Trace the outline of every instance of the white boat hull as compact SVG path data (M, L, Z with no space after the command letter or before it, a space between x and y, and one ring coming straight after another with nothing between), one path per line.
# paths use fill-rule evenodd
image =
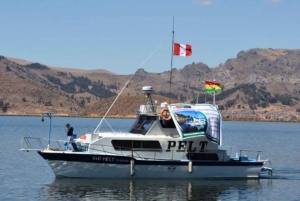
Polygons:
M193 162L189 165L189 161L158 161L134 160L134 162L128 157L120 157L115 160L116 156L98 156L103 158L108 157L103 161L99 161L93 162L87 158L93 158L94 156L80 154L79 158L83 158L86 157L87 160L82 162L73 158L73 161L61 160L52 160L51 157L47 159L48 154L42 155L50 165L56 177L66 177L89 178L101 178L105 179L112 178L122 178L127 179L131 178L142 179L189 179L212 178L259 178L263 163L257 162ZM63 158L63 156L67 156L67 158L76 157L71 154L59 154L58 158ZM124 160L120 162L116 162L116 161Z

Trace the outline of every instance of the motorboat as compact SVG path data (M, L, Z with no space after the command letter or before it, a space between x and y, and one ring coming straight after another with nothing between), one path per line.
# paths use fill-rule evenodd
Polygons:
M37 151L40 156L47 161L56 177L94 178L143 179L176 179L237 178L247 179L258 178L265 172L272 176L273 167L266 166L268 161L271 166L270 160L264 160L260 159L261 151L240 150L233 154L232 148L222 145L222 117L216 104L160 103L153 101L151 95L154 89L150 86L144 86L143 90L148 100L135 111L136 120L127 132L102 131L101 126L106 119L102 118L95 131L87 133L73 140L71 150L66 149L64 140L51 139L50 132L48 138L21 137L21 151ZM254 152L255 157L251 158L247 156L245 152ZM52 119L51 113L44 113Z

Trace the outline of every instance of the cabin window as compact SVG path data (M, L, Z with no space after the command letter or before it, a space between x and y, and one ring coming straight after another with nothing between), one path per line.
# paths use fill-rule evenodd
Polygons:
M176 127L173 120L172 119L168 121L162 120L160 120L161 126L164 128L176 128Z
M218 154L214 153L187 153L187 158L190 160L198 160L213 161L218 161L219 159Z
M162 149L160 144L159 141L146 141L128 140L112 140L112 144L115 150L124 151L134 150L145 151L155 151L160 150Z
M151 116L141 115L135 122L129 132L131 133L142 134L146 134L147 132L156 120L156 116Z

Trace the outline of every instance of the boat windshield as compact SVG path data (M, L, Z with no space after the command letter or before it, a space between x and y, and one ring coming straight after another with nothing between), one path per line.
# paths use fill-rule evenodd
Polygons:
M149 129L153 124L156 120L156 116L153 116L141 115L135 122L130 130L130 133L142 134L146 134Z

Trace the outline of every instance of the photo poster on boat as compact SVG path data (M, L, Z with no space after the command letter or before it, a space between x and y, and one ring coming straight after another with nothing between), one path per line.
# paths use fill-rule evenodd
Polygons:
M201 136L205 135L205 132L207 128L207 119L205 115L201 112L197 110L178 105L170 105L171 111L172 116L174 120L174 123L178 126L176 126L181 134L182 138L187 138L192 137Z
M206 104L196 104L198 105L194 105L192 108L198 111L200 111L206 116L207 120L207 128L205 134L208 139L220 145L221 131L221 124L222 120L221 115L216 105Z

